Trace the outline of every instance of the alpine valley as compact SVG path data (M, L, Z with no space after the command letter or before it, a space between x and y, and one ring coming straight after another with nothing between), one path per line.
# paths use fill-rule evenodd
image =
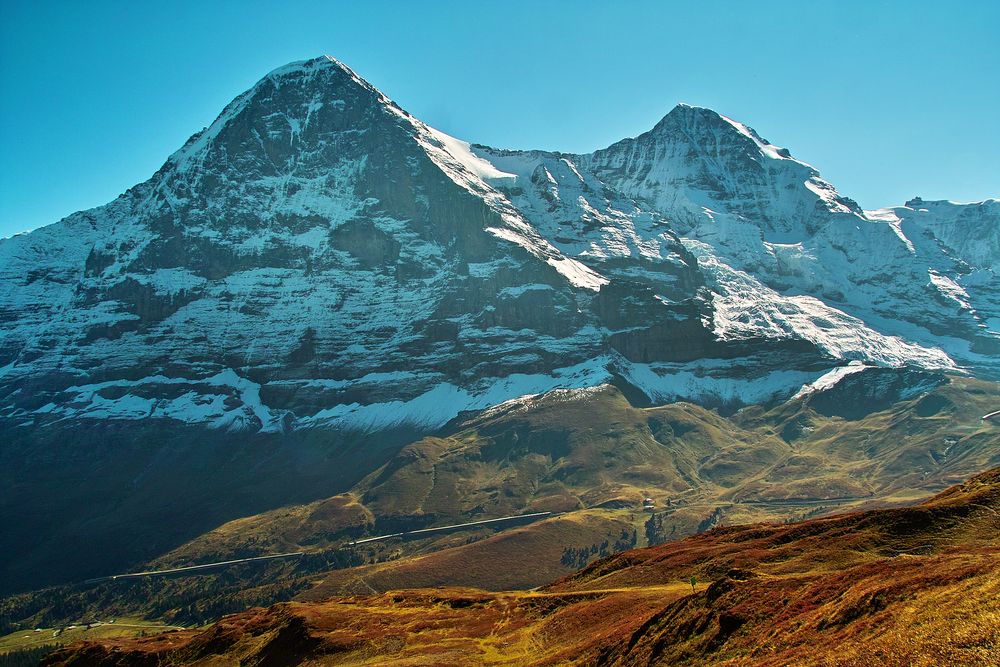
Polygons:
M1000 199L968 204L915 199L899 206L866 212L800 160L741 123L705 108L678 105L648 132L586 155L499 149L461 141L424 124L332 57L279 67L229 104L212 124L189 139L154 175L108 204L0 242L0 589L4 630L128 613L188 625L263 603L442 584L503 591L538 587L612 553L674 540L723 524L799 520L833 511L914 503L1000 463L1000 430L984 416L1000 407ZM298 551L300 558L244 565L193 577L77 585L90 577ZM526 514L535 518L353 546L359 537ZM549 589L579 590L594 570Z

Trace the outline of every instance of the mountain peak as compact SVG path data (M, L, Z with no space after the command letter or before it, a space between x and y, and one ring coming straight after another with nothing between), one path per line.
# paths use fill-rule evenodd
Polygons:
M229 104L212 124L190 138L187 143L168 160L184 170L194 156L207 149L235 119L250 113L254 115L258 133L263 141L274 139L288 143L289 137L278 136L287 134L298 136L303 123L307 123L314 111L328 104L338 108L356 103L359 109L383 106L396 106L388 97L333 56L324 55L305 60L292 62L272 70ZM266 127L274 119L280 127ZM244 132L246 123L242 123L236 133ZM275 114L282 116L285 120L278 119Z
M653 130L664 129L680 125L687 125L693 122L717 122L721 120L722 116L710 108L687 104L682 102L677 104L654 126Z
M257 83L257 86L266 81L289 77L299 76L303 74L314 75L319 73L338 72L346 76L355 83L367 90L381 94L376 88L341 61L330 55L323 55L306 60L295 61L271 71Z
M709 108L698 105L694 105L683 102L679 102L675 106L668 114L681 114L690 113L709 112L718 115L715 111Z
M708 128L724 132L736 132L752 141L767 155L774 158L791 158L790 152L786 149L775 146L761 136L752 128L740 122L726 116L710 108L687 104L682 102L678 104L655 125L650 133L673 133L679 130L687 133L696 132Z

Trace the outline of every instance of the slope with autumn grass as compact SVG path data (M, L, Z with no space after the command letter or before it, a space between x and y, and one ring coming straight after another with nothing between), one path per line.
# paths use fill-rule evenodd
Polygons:
M573 512L573 522L548 521L518 530L509 540L560 528L547 542L559 541L570 524L589 534L603 533L613 541L623 522L639 532L639 545L646 545L642 515L635 515L645 496L655 499L665 529L657 540L680 538L711 525L792 520L837 509L911 502L1000 463L1000 431L979 417L1000 403L1000 385L957 376L937 376L929 389L886 406L873 403L866 414L842 415L828 409L830 391L818 392L769 408L751 407L728 417L686 402L647 408L636 407L614 386L551 393L510 402L464 421L440 436L421 439L407 446L345 494L302 506L292 506L226 524L159 558L154 564L165 567L252 555L334 547L363 533L376 534L538 511ZM526 565L524 559L507 560L498 552L488 556L520 574L527 586L541 585L557 574L559 552L544 548ZM454 537L408 543L397 555L420 555L463 544ZM495 590L511 586L509 578L499 582L488 576L475 585ZM422 586L429 580L401 578L391 585ZM510 542L495 540L476 548L488 550ZM610 533L599 517L614 517ZM468 581L449 580L438 584L466 585ZM573 539L562 539L564 547L578 546ZM413 570L394 563L397 573Z
M493 591L540 586L614 552L676 540L715 526L793 521L845 511L913 503L1000 462L1000 429L979 417L1000 406L1000 385L963 376L862 370L836 384L771 407L752 406L727 416L689 403L639 408L613 386L524 397L462 420L435 436L412 441L346 492L309 503L292 505L227 522L137 568L150 570L302 550L307 555L293 562L241 566L196 577L102 584L87 588L65 586L26 593L0 601L0 619L9 629L74 623L85 617L136 615L180 625L202 624L251 606L334 595L372 594L400 588L471 585ZM349 549L342 548L359 537L537 511L563 512L547 520L517 527L483 527L404 541L388 540ZM643 497L654 498L657 509L654 517L639 510ZM871 397L851 403L840 386L850 380L847 394Z
M820 502L832 507L853 503L914 501L1000 463L1000 430L979 418L1000 404L1000 385L958 376L938 376L927 390L887 405L872 405L866 414L843 415L827 409L827 391L766 408L754 406L728 416L686 402L647 408L636 407L614 386L559 391L509 402L461 422L447 432L410 443L345 494L306 505L292 506L228 523L159 558L157 565L174 565L210 557L215 559L335 544L364 532L374 534L538 511L564 512L599 507L640 507L643 497L652 497L660 507L699 507L700 520L722 507L730 523L795 518L781 503L792 501Z
M721 528L677 542L609 557L539 590L499 593L451 588L409 590L277 605L227 617L207 629L182 631L151 638L81 643L50 655L44 665L217 664L546 665L992 665L1000 658L1000 468L995 468L916 506L866 511L784 525L758 525ZM692 575L703 581L695 590L684 582Z
M484 588L491 590L527 589L565 574L570 568L563 558L567 549L585 550L603 544L606 550L617 539L626 543L634 528L620 513L607 510L588 510L559 516L537 523L502 532L484 539L406 558L330 572L320 583L300 594L301 600L320 600L336 594L360 594L386 591L403 585L409 587L455 586Z

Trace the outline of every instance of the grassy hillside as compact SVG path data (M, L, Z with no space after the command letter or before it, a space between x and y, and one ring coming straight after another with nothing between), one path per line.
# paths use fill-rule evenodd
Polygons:
M589 510L559 516L537 523L505 531L482 540L396 560L331 572L316 586L301 593L300 600L315 600L341 593L361 594L385 591L402 585L407 587L460 586L494 590L527 589L577 569L577 553L587 551L585 562L597 557L631 548L638 532L622 513L608 510Z
M790 455L754 477L743 480L726 497L742 500L823 497L866 493L889 500L912 500L955 484L980 471L1000 464L1000 426L981 420L981 416L1000 408L1000 384L951 375L946 382L928 392L887 406L873 400L870 412L854 407L847 416L836 415L832 400L822 394L788 402L770 409L754 406L737 413L732 419L745 429L774 432L792 447Z
M995 469L918 506L862 512L784 525L762 525L722 528L681 541L612 556L540 590L498 593L452 588L408 590L280 605L229 616L207 629L174 633L166 637L81 643L48 656L45 665L210 664L547 665L995 665L1000 655L1000 525L1000 469Z
M342 494L301 504L294 504L226 522L151 560L146 567L169 567L300 550L308 556L294 563L239 567L197 577L102 585L95 588L60 587L0 600L0 621L49 624L73 621L91 613L138 614L182 624L199 623L235 611L279 601L437 585L472 586L490 590L537 587L601 557L627 548L673 541L717 526L802 520L844 510L892 506L917 500L1000 462L1000 428L979 418L1000 405L1000 385L954 376L907 400L873 400L861 406L819 393L771 407L750 407L729 416L686 403L638 409L611 386L513 401L459 423L442 433L407 444ZM516 528L482 528L406 541L390 540L359 548L342 548L358 537L535 511L563 512L549 520ZM644 497L653 497L657 509L652 516L639 508Z
M91 618L90 622L54 627L30 627L18 630L0 637L0 665L6 664L1 659L6 657L13 661L19 656L32 657L35 653L34 662L24 664L36 664L42 656L58 647L82 641L91 641L138 637L176 631L177 627L135 618L123 617L99 621Z
M358 536L538 511L569 512L592 508L620 508L636 512L645 497L653 497L665 529L653 540L676 539L713 525L798 519L839 509L914 501L1000 462L1000 428L979 418L1000 404L1000 385L955 376L928 393L861 415L826 414L820 397L805 397L768 409L753 406L728 417L698 406L682 403L646 409L633 407L615 387L554 392L535 399L510 402L456 426L449 432L410 443L345 494L305 505L291 506L225 524L156 560L157 565L173 565L292 550L319 550L341 544ZM421 547L404 550L404 554L421 553Z

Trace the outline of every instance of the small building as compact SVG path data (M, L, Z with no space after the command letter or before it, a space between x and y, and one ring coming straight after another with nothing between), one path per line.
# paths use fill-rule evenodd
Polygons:
M643 500L643 509L646 511L655 511L655 503L653 499L648 497Z

